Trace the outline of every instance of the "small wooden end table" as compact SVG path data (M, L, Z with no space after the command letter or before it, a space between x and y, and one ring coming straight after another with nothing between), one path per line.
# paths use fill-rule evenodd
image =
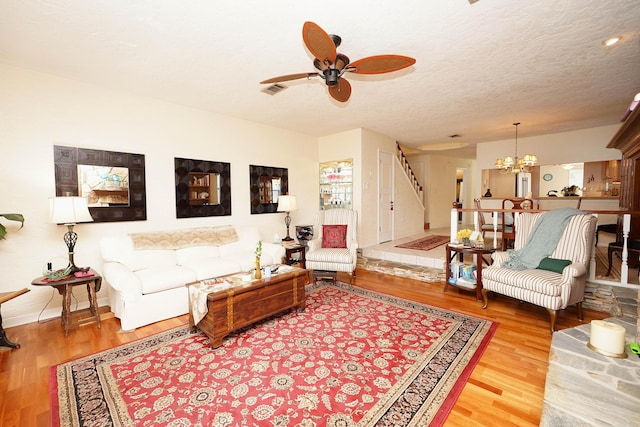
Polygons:
M90 269L87 276L77 277L72 274L60 280L54 281L50 280L43 276L33 280L31 284L35 286L50 286L56 288L63 297L62 312L61 318L65 331L65 337L67 337L71 326L75 326L96 321L98 328L101 328L101 320L98 311L97 298L96 294L100 290L102 278L96 271ZM88 307L93 317L81 319L75 322L70 323L72 287L80 285L86 285L90 307Z
M464 254L470 254L475 255L475 259L477 270L476 286L475 287L477 301L482 299L481 290L482 292L482 270L483 264L490 265L492 262L492 258L486 259L485 255L494 253L496 250L491 243L485 243L485 247L480 247L460 246L448 244L446 246L446 277L443 292L445 292L448 286L453 286L465 290L473 290L473 289L449 283L450 267L451 262L457 253L458 254L460 262L463 262Z
M306 266L306 246L297 244L292 245L284 245L285 251L285 264L289 265L296 264L301 264L298 266L305 270ZM292 255L298 253L300 258L293 258Z

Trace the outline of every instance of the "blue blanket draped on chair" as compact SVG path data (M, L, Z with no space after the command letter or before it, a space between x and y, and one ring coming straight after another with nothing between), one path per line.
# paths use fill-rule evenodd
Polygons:
M542 215L534 225L525 246L517 250L509 249L507 252L510 258L503 266L515 270L533 269L537 267L542 259L549 256L555 249L570 218L575 215L584 215L586 212L573 208L563 208L549 211Z

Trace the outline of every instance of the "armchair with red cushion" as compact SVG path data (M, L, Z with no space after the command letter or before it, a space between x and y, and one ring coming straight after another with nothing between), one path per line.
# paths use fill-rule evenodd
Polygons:
M317 238L308 242L308 251L306 255L306 268L313 270L350 273L353 279L357 261L357 212L349 209L331 209L320 211Z

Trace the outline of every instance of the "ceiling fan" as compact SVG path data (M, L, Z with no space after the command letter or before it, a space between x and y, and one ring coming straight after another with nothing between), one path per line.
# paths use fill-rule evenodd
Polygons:
M274 83L318 76L324 79L331 97L340 102L346 102L351 96L351 85L347 80L342 78L346 72L361 74L378 74L387 73L403 69L415 64L416 60L414 58L398 55L381 55L366 57L351 63L346 55L337 53L336 49L341 43L341 38L336 35L329 35L319 26L312 22L304 22L302 34L305 45L315 58L313 62L315 68L320 71L285 75L272 78L259 82L263 84Z

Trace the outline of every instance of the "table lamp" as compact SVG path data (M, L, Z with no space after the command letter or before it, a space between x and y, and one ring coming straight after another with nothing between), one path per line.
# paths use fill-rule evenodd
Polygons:
M68 248L69 263L72 267L72 273L82 270L76 266L74 260L74 248L77 241L77 234L72 230L75 224L83 222L92 222L93 220L88 209L87 199L82 197L53 197L49 199L49 223L60 224L66 225L68 230L64 236L64 241Z
M297 209L297 204L295 196L288 195L284 195L278 197L278 204L277 211L282 212L286 212L285 221L287 232L287 236L281 240L284 242L294 241L294 239L290 237L289 230L291 221L290 212Z

